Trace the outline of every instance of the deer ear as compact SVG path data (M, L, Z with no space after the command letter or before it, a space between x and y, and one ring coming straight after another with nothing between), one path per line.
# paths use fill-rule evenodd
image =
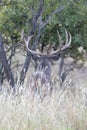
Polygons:
M33 54L31 54L33 60L36 61L41 59L41 57L37 55Z
M59 60L60 56L60 54L56 55L54 55L53 58L54 62L55 61Z
M48 56L48 59L56 61L59 60L60 56L60 54L58 54L54 55Z

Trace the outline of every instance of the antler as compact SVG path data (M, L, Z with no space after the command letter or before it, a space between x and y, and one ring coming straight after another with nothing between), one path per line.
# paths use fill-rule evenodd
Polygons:
M70 32L68 33L66 29L65 28L66 40L64 45L61 38L61 37L58 31L59 42L59 46L60 45L58 49L57 50L52 52L51 54L53 55L54 54L55 56L56 53L60 53L64 51L65 50L70 47L72 38Z
M61 44L63 43L62 40L61 36L60 35L58 31L59 42L59 46L60 45L58 49L57 50L52 52L53 53L46 55L48 54L43 54L39 52L37 52L33 50L32 51L29 47L30 41L33 36L29 36L27 40L25 38L24 40L26 44L26 46L28 50L31 54L36 55L38 58L43 57L44 57L44 56L48 58L52 58L57 55L60 54L65 50L70 47L71 41L72 40L70 32L68 34L67 30L65 30L66 38L65 44Z

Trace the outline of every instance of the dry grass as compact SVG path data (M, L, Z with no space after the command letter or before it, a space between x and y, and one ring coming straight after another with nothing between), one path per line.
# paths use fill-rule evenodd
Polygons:
M4 89L2 93L0 93L0 130L87 130L87 110L85 92L86 94L86 88L84 88L81 86L72 86L75 89L71 89L71 85L72 84L68 81L64 84L63 88L60 88L58 83L56 83L56 87L57 89L53 91L51 97L45 97L43 101L40 100L37 95L33 100L31 93L30 95L30 93L29 89L24 89L26 88L25 86L21 86L19 89L19 92L17 89L17 94L13 96L7 89ZM6 84L5 86L7 87L8 85ZM19 87L17 84L17 88Z

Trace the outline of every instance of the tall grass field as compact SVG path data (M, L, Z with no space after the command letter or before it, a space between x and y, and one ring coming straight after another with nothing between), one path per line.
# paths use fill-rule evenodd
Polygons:
M68 79L61 88L58 83L54 83L56 84L53 86L55 88L52 93L51 96L46 96L42 101L39 97L39 95L36 95L33 97L26 85L20 86L16 85L16 94L11 94L13 93L9 90L10 86L6 83L1 87L3 88L1 92L0 90L0 130L87 130L87 108L86 91L87 89L82 86L82 84L78 85L71 85L70 81Z

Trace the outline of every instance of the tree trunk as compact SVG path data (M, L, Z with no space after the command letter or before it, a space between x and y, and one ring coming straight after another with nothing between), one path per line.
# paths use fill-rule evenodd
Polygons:
M3 65L6 76L6 78L7 78L9 82L12 87L13 90L15 90L14 81L13 75L11 71L11 69L8 63L7 59L4 48L3 44L2 35L0 32L0 61L2 64Z
M21 72L20 77L20 84L23 84L24 82L24 81L26 74L27 71L31 60L31 54L30 56L28 51L27 54L24 64L24 65Z

